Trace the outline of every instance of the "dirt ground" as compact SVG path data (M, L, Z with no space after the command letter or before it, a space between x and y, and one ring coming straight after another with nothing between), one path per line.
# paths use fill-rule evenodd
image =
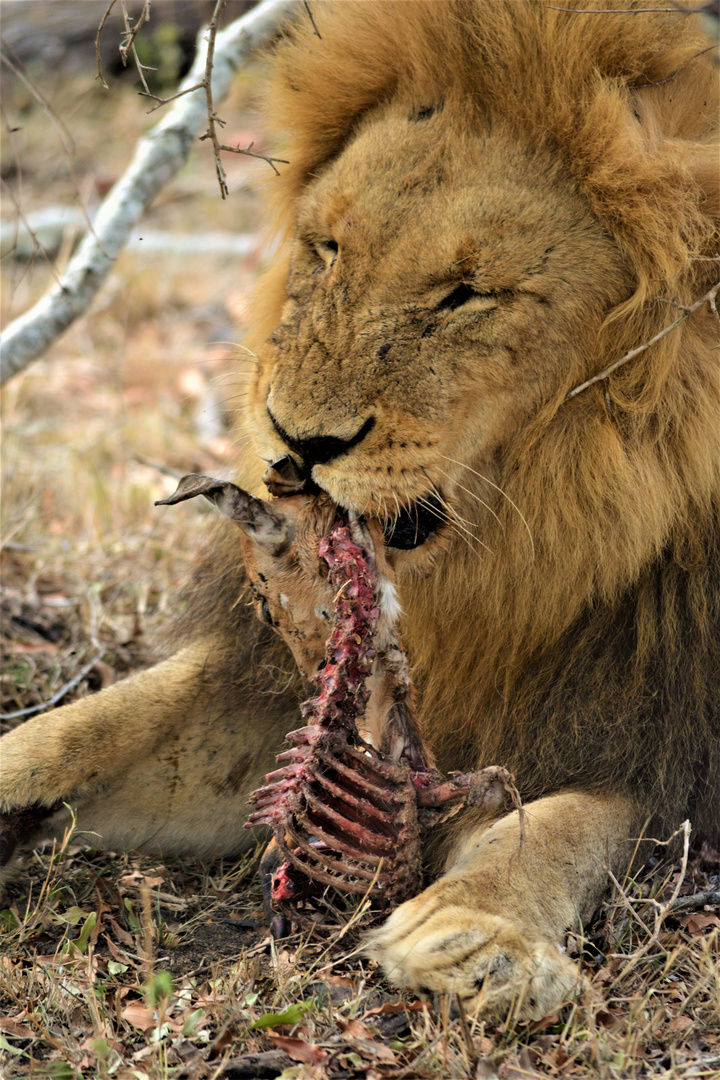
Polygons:
M350 1078L453 1077L704 1078L720 1076L720 921L716 907L702 899L720 888L718 852L692 850L676 907L656 926L657 913L678 884L679 864L655 859L635 878L622 881L585 935L567 943L588 983L583 999L534 1024L461 1022L449 1001L421 1002L391 989L359 952L352 934L321 943L300 934L275 944L265 930L254 854L238 864L207 865L88 850L70 834L53 849L38 850L0 913L3 941L0 962L0 1066L3 1077L103 1078ZM2 393L3 472L0 723L5 731L51 699L66 704L150 663L209 514L164 514L152 506L189 470L230 477L241 448L232 441L233 377L243 364L242 331L251 314L250 292L258 269L273 254L260 240L203 250L193 236L258 237L262 187L273 179L265 163L233 157L226 161L231 197L221 201L208 144L200 144L185 169L162 193L137 234L154 236L152 249L137 240L121 257L91 311ZM41 296L70 258L85 210L91 214L127 164L138 136L153 123L132 76L111 75L107 92L94 79L95 69L20 62L4 70L2 318L5 325ZM227 141L269 148L254 107L258 73L253 69L238 78L231 100L222 106ZM33 248L17 257L23 222L41 211L80 212L68 226L43 233L51 260ZM171 81L183 59L162 36L152 41L157 63Z

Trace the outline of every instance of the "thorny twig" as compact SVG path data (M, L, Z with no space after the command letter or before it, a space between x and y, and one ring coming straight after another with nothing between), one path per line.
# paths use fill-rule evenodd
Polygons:
M681 316L655 335L648 341L628 352L622 357L608 366L602 371L569 391L564 400L569 400L594 384L604 380L626 363L646 350L678 326L687 318L707 302L714 314L718 315L716 299L720 286L720 280L702 297L689 307L685 308Z
M229 193L226 175L221 161L220 152L224 150L258 158L267 162L278 176L279 174L274 162L289 164L284 160L252 152L254 142L250 142L247 148L233 147L220 143L216 130L216 124L224 127L224 122L215 114L212 89L212 74L214 61L215 43L220 16L226 4L226 0L217 0L209 28L206 68L202 85L205 90L207 104L208 130L200 137L200 141L210 139L212 143L217 177L222 198L225 199Z
M148 115L155 111L162 106L169 103L183 96L204 88L204 83L200 82L177 92L165 98L159 96L149 91L140 91L138 96L148 97L157 102L152 108L148 109Z
M58 336L87 311L133 229L155 196L186 161L197 135L204 130L207 122L204 97L188 93L171 106L164 118L139 140L130 163L102 203L93 219L93 225L60 278L31 308L4 328L0 337L0 385L4 384L38 358ZM283 20L294 15L297 0L261 0L258 4L218 33L214 79L216 99L227 94L234 73L259 48L276 38ZM201 47L182 86L183 90L201 79L205 65L205 51Z
M75 144L72 135L64 121L57 113L39 87L26 70L24 65L9 44L2 40L3 50L0 54L0 59L26 87L42 108L56 132L64 151L66 163L80 208L86 221L88 230L94 235L93 225L80 190L80 186L77 178L72 159L75 151ZM42 253L48 262L56 278L58 274L54 263L42 246L22 215L18 206L18 212L36 244L42 249ZM11 199L18 205L11 192Z
M226 198L229 192L225 173L220 159L220 146L215 127L216 122L221 125L225 124L215 115L212 88L212 73L214 61L215 44L220 16L226 4L226 0L217 0L209 27L208 34L208 43L205 72L203 82L207 102L208 128L205 134L200 137L201 141L210 137L212 142L217 176L222 198Z
M153 69L142 64L139 58L135 44L136 37L143 24L149 20L150 0L146 0L140 15L134 27L132 25L132 21L126 9L125 0L121 0L121 4L125 26L124 40L120 48L120 53L124 67L127 66L127 56L131 50L141 82L146 93L150 93L144 72Z
M33 243L34 247L33 258L37 252L44 258L57 283L60 283L60 276L52 256L48 252L31 226L20 205L15 195L5 179L0 176L0 184L7 193L14 205L18 220L22 222Z
M135 61L139 64L138 58L134 43L137 36L141 28L145 22L149 21L150 13L150 0L145 0L141 13L133 27L132 20L127 11L125 0L121 0L121 4L125 25L124 40L119 49L123 64L123 66L127 66L128 53L132 50ZM140 75L144 82L141 70Z
M142 25L149 20L150 0L146 1L137 23L133 27L123 0L121 0L125 24L125 40L120 49L124 66L126 66L128 54L132 52L143 87L139 94L157 103L147 111L150 113L184 95L204 89L207 105L208 127L205 133L199 137L200 142L210 138L213 148L216 171L222 199L229 195L226 175L220 157L221 151L236 153L266 161L279 176L275 163L288 164L286 160L272 157L252 151L253 141L247 147L231 146L221 143L217 136L216 125L224 126L224 121L215 113L212 84L216 40L221 16L228 0L217 0L208 29L208 45L203 80L168 97L159 96L151 91L145 78L144 71L151 70L140 62L134 42ZM101 71L99 44L100 33L116 0L111 0L100 24L96 40L98 76L106 87ZM316 34L320 36L307 3L306 8Z

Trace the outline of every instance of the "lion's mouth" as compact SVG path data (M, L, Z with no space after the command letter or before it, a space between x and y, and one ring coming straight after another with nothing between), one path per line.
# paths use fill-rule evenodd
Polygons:
M383 535L388 546L399 550L412 550L424 544L443 522L445 517L442 508L441 498L435 493L428 493L421 502L415 501L401 511L399 515L392 519L386 519L383 525Z
M396 517L384 519L383 534L387 545L399 550L411 550L423 545L445 520L446 516L442 507L442 494L438 491L433 491L402 509ZM263 478L271 494L277 497L295 494L318 495L322 489L312 478L311 470L289 455L285 455L270 465Z

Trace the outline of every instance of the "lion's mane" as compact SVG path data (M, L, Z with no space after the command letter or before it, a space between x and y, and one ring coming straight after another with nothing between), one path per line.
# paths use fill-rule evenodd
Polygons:
M494 518L482 538L497 555L480 560L461 546L437 560L432 575L404 579L405 635L421 691L425 726L443 767L461 768L481 760L513 768L526 798L573 786L641 792L658 814L653 827L667 827L688 811L699 828L717 832L720 803L720 367L716 321L707 305L603 382L567 401L566 392L594 371L568 370L566 386L535 415L505 454ZM686 306L704 294L718 276L718 253L717 68L696 20L682 12L627 14L625 3L612 14L587 15L553 10L531 0L447 0L359 3L315 4L319 39L302 11L273 52L268 100L271 115L288 137L283 149L291 164L272 185L276 219L282 234L291 235L295 202L308 180L341 151L368 110L402 90L421 107L458 92L488 127L497 116L523 139L555 154L633 271L633 296L608 316L603 331L607 363L653 337ZM258 348L280 316L287 265L280 256L260 288L252 348Z

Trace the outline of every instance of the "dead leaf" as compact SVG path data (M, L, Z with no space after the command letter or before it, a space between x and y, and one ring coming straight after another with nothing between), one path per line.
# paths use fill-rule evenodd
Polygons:
M433 1012L434 1010L432 1003L422 1000L417 1000L410 1002L386 1002L381 1006L375 1007L365 1012L361 1019L365 1020L371 1016L381 1014L392 1014L405 1011L413 1013L417 1012L428 1011Z
M374 1034L360 1021L356 1019L350 1019L348 1022L338 1017L338 1024L343 1032L353 1038L359 1038L372 1039Z
M285 1052L294 1060L311 1065L320 1064L328 1055L328 1051L316 1044L309 1043L302 1039L280 1035L268 1030L265 1034L274 1041L277 1047Z
M0 1017L0 1030L15 1038L28 1039L34 1039L38 1038L37 1033L29 1026L14 1019Z
M597 1023L608 1030L613 1027L617 1021L616 1015L612 1012L606 1009L600 1009L596 1012L595 1016Z
M593 985L603 985L612 981L618 969L620 961L618 957L613 957L599 970L592 980Z
M373 1039L364 1039L359 1039L353 1040L352 1046L360 1053L365 1056L378 1062L393 1064L397 1062L396 1056L392 1049L380 1041Z
M143 1031L156 1026L157 1021L155 1011L145 1006L139 1001L128 1004L121 1012L121 1017L133 1026Z
M679 1031L687 1030L693 1026L693 1022L690 1017L682 1015L683 1016L675 1016L669 1025L670 1030Z
M134 946L134 940L133 936L121 927L114 918L110 917L108 921L112 929L114 936L124 945ZM110 943L109 937L106 933L105 937L109 945Z
M98 892L98 898L96 908L96 922L91 932L89 939L90 943L94 945L97 943L100 932L104 930L104 916L112 910L110 906L106 904Z
M559 1014L551 1014L531 1023L528 1027L528 1031L534 1034L538 1034L548 1029L547 1028L557 1024L560 1018Z
M691 934L701 934L709 927L720 927L720 919L716 914L698 912L690 915L683 919L683 923Z
M123 952L121 952L110 938L106 932L104 936L109 951L113 959L117 962L122 964L126 964L130 967L135 967L135 962Z

